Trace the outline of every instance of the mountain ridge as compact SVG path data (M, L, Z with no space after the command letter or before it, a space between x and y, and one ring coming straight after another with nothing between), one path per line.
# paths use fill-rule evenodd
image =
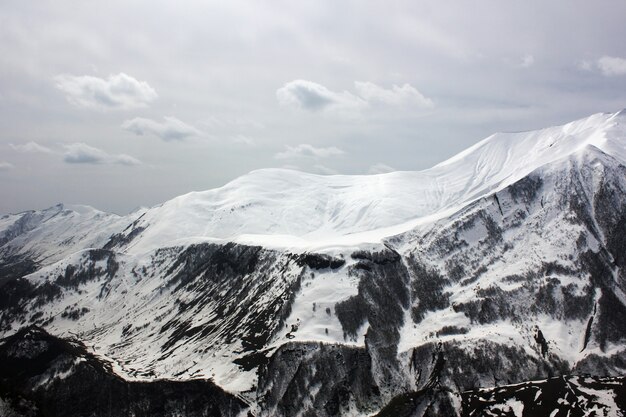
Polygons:
M601 113L561 126L520 133L499 133L491 136L453 157L424 171L404 171L364 176L335 175L325 176L273 168L253 171L216 189L185 194L151 208L138 211L120 218L143 229L134 245L136 251L148 251L169 241L171 245L205 241L234 241L249 244L259 244L279 248L299 247L318 250L328 247L380 242L384 238L407 230L432 216L444 215L521 178L543 165L567 157L588 145L594 146L624 163L626 159L626 146L619 142L626 134L626 111L614 113Z

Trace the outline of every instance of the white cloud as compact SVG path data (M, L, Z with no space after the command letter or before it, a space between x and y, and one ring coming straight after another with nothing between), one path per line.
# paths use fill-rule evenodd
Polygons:
M113 109L132 109L144 107L157 98L157 93L147 82L138 80L124 73L114 74L105 79L87 75L79 76L64 74L55 77L56 87L65 93L67 100L73 104L82 107L104 110Z
M73 144L64 145L65 149L63 156L64 162L72 164L117 164L130 166L142 164L139 160L126 154L112 155L102 150L88 145L84 143L71 143Z
M355 86L358 95L368 103L380 103L388 105L397 106L405 105L410 106L412 105L423 108L431 108L435 106L431 99L426 97L411 85L405 83L403 86L393 85L391 89L386 89L371 82L360 82L356 81Z
M597 67L599 68L603 75L607 76L622 75L626 74L626 59L620 58L618 57L604 56L599 58L597 62Z
M382 163L378 163L369 167L368 173L371 174L378 174L387 173L391 172L396 171L394 168L388 165Z
M126 121L122 124L122 128L138 135L151 134L156 136L166 141L183 140L194 136L198 136L202 133L198 129L179 120L173 117L164 117L164 122L159 122L151 119L143 118L136 118Z
M14 168L13 164L12 164L8 162L0 161L0 171L7 171L13 168Z
M534 64L535 60L534 56L530 54L527 54L522 58L521 65L524 68L528 68L532 66Z
M27 153L43 153L50 154L54 153L54 151L44 146L32 141L22 144L8 144L11 148L17 151Z
M363 107L367 104L364 100L348 92L334 92L320 84L305 80L293 80L277 90L276 95L280 104L284 106L292 106L311 111L319 111L329 109L352 110L356 110Z
M319 148L309 144L300 144L296 146L286 145L287 150L275 154L275 159L284 159L308 157L319 158L323 158L340 155L344 153L341 149L334 147Z

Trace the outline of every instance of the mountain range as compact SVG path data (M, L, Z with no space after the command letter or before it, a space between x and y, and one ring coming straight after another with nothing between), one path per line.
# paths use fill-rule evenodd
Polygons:
M60 205L0 217L0 412L9 416L149 415L154 416L394 416L485 415L548 416L623 415L625 409L626 337L626 110L603 113L563 125L530 132L497 133L430 169L363 176L322 176L284 169L258 169L217 189L186 194L154 207L119 216L85 206Z

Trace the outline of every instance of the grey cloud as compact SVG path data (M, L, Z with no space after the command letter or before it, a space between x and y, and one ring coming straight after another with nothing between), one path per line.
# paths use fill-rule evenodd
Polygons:
M57 151L39 144L33 141L23 144L8 144L11 148L19 152L28 153L40 153L52 155L62 155L64 162L68 163L103 164L119 164L128 166L142 164L139 160L131 156L125 154L113 155L107 153L97 148L88 145L84 143L75 143L63 145L64 151Z
M254 146L256 144L255 139L249 136L239 134L233 137L233 142L242 145L250 146Z
M276 95L280 104L284 106L292 106L311 111L329 110L352 111L359 111L365 109L374 104L381 104L389 106L413 106L421 108L430 108L434 107L433 101L425 96L414 87L407 83L400 86L394 84L389 90L374 83L357 81L354 83L356 94L348 92L335 92L322 85L307 80L294 80L277 90Z
M426 97L411 85L406 83L401 86L393 85L391 89L386 89L371 82L357 82L355 84L355 88L359 96L369 103L382 103L388 105L398 106L403 105L412 105L424 108L431 108L435 106L431 99Z
M118 155L114 155L111 160L113 164L114 163L129 166L140 165L143 163L139 160L129 155L125 154L120 154Z
M55 152L49 148L32 141L23 144L8 144L12 149L20 152L29 153L42 153L51 154Z
M579 61L577 64L578 69L582 70L583 71L593 71L593 62L588 60L581 60L583 61Z
M597 62L597 66L604 76L609 76L622 75L626 74L626 59L618 57L604 56L599 58Z
M529 54L526 54L522 59L521 63L521 67L525 68L529 68L530 67L535 63L535 59L533 55Z
M264 124L257 121L244 118L236 117L223 117L211 116L200 122L200 126L206 127L210 129L231 129L260 130L265 128Z
M126 154L112 155L102 150L88 145L84 143L75 143L71 144L65 145L65 151L63 155L64 162L72 164L117 164L129 166L138 165L142 163L139 160Z
M13 168L14 168L13 164L4 161L0 161L0 171L7 171Z
M73 104L82 107L102 110L115 109L132 109L145 107L157 98L157 93L147 82L138 80L124 73L111 75L106 79L87 75L79 76L64 74L55 77L56 87L65 93L67 100Z
M151 119L143 118L136 118L126 121L122 124L122 128L138 135L151 134L156 136L166 141L184 140L190 137L202 135L200 131L194 127L183 122L173 117L164 117L164 122L159 122Z
M312 111L318 111L331 108L349 110L353 110L361 108L367 104L362 99L347 92L334 92L322 85L311 81L303 80L293 80L277 90L276 96L280 104L284 106L293 106Z
M286 159L307 157L322 158L340 155L344 153L342 150L336 147L318 147L308 144L300 144L296 146L291 146L287 145L285 151L275 154L275 159Z

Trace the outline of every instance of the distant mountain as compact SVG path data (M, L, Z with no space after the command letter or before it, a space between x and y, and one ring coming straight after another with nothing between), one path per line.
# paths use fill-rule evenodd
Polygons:
M623 377L626 367L626 111L599 114L561 126L531 132L496 134L426 171L360 176L320 176L276 169L254 171L218 189L182 195L161 205L122 217L83 207L56 207L0 217L0 336L8 337L32 324L57 337L77 339L125 382L209 380L241 400L246 412L256 416L485 415L505 406L492 399L486 409L464 392L561 376L574 382L579 374L620 387L593 394L587 385L577 391L597 396L597 415L612 415L623 406ZM55 380L80 371L72 367L18 392L11 389L15 376L1 378L0 399L9 405L17 395L30 404L53 398ZM515 403L508 415L519 415L527 403L502 397ZM558 404L558 395L544 390L545 404ZM179 406L154 415L176 415Z

